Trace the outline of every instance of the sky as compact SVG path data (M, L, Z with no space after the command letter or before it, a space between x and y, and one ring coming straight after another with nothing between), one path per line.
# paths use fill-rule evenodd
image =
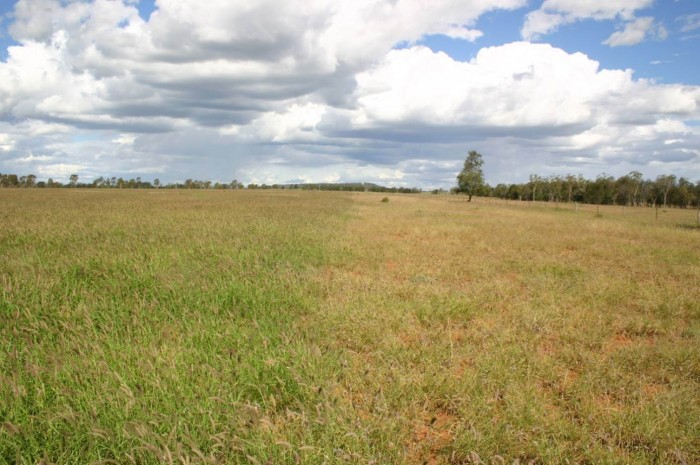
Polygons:
M225 182L235 179L247 183L362 182L425 188L451 188L469 150L481 152L489 184L526 182L530 173L543 176L577 174L592 178L604 173L617 177L637 170L650 179L665 173L700 182L700 0L208 0L1 0L0 5L0 173L30 174L65 182L74 173L85 183L101 176L182 181L188 178Z

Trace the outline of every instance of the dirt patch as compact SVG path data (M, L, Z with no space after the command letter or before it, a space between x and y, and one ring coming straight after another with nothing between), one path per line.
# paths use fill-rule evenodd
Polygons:
M626 332L618 332L603 346L603 354L610 354L623 349L639 344L647 346L653 346L656 342L655 336L637 336L631 335Z
M642 386L642 391L645 397L649 399L653 398L660 394L665 392L667 390L667 386L657 383L649 383Z
M449 334L451 339L451 342L455 344L459 344L461 343L465 340L466 336L466 330L462 327L454 327L449 330Z
M617 333L613 338L611 345L612 349L626 347L632 344L633 342L632 338L628 335L624 333Z
M463 358L455 362L452 367L452 374L457 378L461 378L466 371L470 368L474 366L474 361L470 358Z
M403 348L420 347L429 344L425 334L420 333L416 331L401 331L397 336Z
M444 412L439 412L433 415L427 415L414 425L411 438L407 446L407 464L416 464L437 465L447 463L448 456L440 456L440 451L451 443L454 435L453 428L457 421L457 417Z
M549 357L553 356L556 352L556 345L554 340L550 339L545 339L539 344L537 348L537 352L540 357Z

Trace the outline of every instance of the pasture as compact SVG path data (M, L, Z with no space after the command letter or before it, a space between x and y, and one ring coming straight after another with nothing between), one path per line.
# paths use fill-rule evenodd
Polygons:
M0 189L0 463L246 464L687 464L700 463L700 238L695 210L633 208L576 206L476 199L470 204L453 196L399 195L343 193L304 191L235 191L28 189Z

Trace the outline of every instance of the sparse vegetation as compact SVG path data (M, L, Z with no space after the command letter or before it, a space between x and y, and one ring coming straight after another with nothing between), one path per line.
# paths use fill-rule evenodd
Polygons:
M3 189L0 195L0 463L327 463L425 464L526 463L690 464L700 462L700 240L693 210L663 209L656 220L653 209L604 206L565 206L475 198L470 204L447 196L395 196L390 210L380 204L381 194L296 191L77 190Z

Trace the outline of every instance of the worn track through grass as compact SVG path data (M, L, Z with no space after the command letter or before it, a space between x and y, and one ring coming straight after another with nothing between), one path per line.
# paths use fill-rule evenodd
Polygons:
M109 463L479 463L697 463L700 459L697 432L700 428L700 238L696 229L672 227L693 222L693 212L667 211L658 220L639 210L605 209L601 218L593 210L493 202L454 202L454 197L392 196L387 204L378 195L301 192L156 192L79 191L35 192L0 190L0 277L0 463Z

